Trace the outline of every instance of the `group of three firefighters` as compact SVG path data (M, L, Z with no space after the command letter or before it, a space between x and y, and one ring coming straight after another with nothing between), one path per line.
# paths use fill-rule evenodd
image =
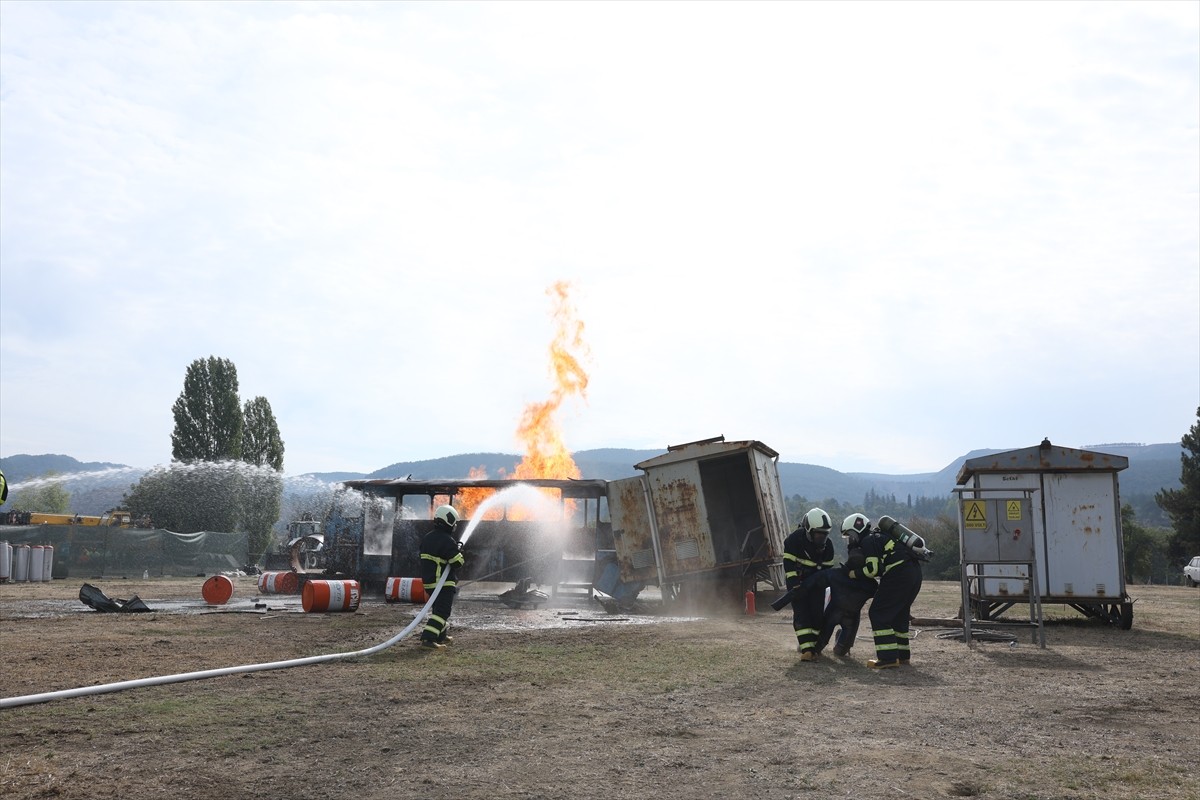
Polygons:
M910 613L923 581L920 560L929 554L922 540L886 516L880 522L889 521L888 531L871 525L871 520L861 513L850 514L842 521L841 531L847 545L847 560L836 567L834 549L829 537L833 525L827 512L815 507L804 515L798 527L785 539L783 555L787 593L775 605L777 611L790 601L793 611L793 624L801 661L816 661L838 628L833 653L840 657L848 656L856 638L863 606L871 599L869 614L876 655L866 663L873 669L896 668L910 663ZM907 536L894 535L898 528Z

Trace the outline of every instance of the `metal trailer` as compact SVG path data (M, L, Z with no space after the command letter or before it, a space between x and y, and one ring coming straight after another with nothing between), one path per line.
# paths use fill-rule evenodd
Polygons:
M1107 453L1054 446L1047 439L1037 446L968 459L956 476L960 498L995 498L997 490L1007 490L1019 495L1028 492L1032 505L1032 522L1036 559L1036 582L1042 603L1065 604L1090 617L1097 617L1126 630L1132 626L1132 602L1126 592L1118 472L1128 467L1128 458ZM1029 569L1019 565L967 565L968 597L975 620L995 619L1017 603L1029 603Z
M775 589L783 588L783 542L789 529L787 511L777 469L778 453L759 441L726 442L723 436L669 447L667 453L634 465L643 475L609 482L608 498L616 560L621 581L627 585L657 584L668 602L694 591L710 599L740 600L746 590L755 590L760 581L767 581Z

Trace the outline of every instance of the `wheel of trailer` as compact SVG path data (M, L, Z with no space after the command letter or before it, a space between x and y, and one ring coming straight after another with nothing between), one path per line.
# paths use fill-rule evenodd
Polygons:
M1119 613L1119 627L1123 630L1128 630L1132 628L1133 614L1133 606L1132 602L1124 602L1120 604Z

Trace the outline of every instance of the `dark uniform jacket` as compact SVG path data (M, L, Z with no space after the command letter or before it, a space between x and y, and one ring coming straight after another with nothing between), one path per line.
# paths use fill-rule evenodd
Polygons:
M817 545L810 541L803 528L798 528L785 539L783 556L786 584L789 589L798 586L806 579L820 570L834 566L835 556L832 542L826 537L824 543Z
M421 539L421 560L422 580L427 591L431 591L441 577L443 571L449 569L450 573L443 588L455 588L459 569L465 562L459 543L451 533L437 526Z
M861 538L857 554L852 548L847 564L851 578L860 578L883 579L891 570L910 560L919 561L916 555L908 546L881 532L875 531Z

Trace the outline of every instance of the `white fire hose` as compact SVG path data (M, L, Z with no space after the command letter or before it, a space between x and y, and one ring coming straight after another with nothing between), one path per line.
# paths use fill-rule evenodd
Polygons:
M409 625L386 641L368 648L351 652L336 653L271 662L190 672L125 681L0 699L0 709L47 702L54 700L108 693L131 689L231 675L309 665L372 655L390 647L401 640L417 627L428 614L450 571L444 570L428 600Z
M409 625L386 641L366 649L286 660L153 677L8 698L0 698L0 709L40 703L69 698L115 692L130 689L224 676L308 665L373 655L394 645L415 629L429 613L449 574L448 569L443 571L427 601ZM537 492L530 487L519 484L499 492L481 503L460 538L460 543L465 545L486 510L508 495L522 491Z

